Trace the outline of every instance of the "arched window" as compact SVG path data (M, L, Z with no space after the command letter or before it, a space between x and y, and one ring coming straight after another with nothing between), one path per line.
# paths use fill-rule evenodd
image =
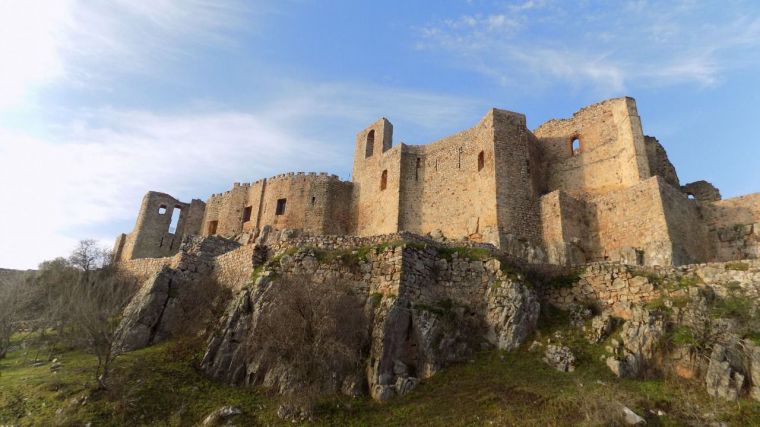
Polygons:
M575 156L576 155L580 154L581 150L581 145L579 137L578 138L577 136L572 139L571 144L571 155Z
M387 170L384 170L382 173L381 178L380 189L381 191L386 189L387 187Z
M375 130L373 129L368 132L366 137L365 158L371 157L373 154L374 144L375 134Z
M478 171L480 171L483 169L484 165L484 153L482 150L478 155Z
M690 193L687 193L687 198L690 200L695 200L695 198L694 194Z

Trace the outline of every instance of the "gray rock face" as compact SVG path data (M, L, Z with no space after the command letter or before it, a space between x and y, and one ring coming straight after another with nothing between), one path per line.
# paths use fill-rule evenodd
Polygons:
M714 397L719 397L727 400L734 401L738 399L744 384L745 378L740 371L741 367L732 363L730 351L725 347L716 343L711 354L708 369L705 378L707 393Z
M220 425L226 420L231 417L242 414L242 412L239 408L232 406L225 406L216 410L211 413L203 420L202 425L205 426L213 426Z
M755 400L760 400L760 346L746 339L744 343L746 349L747 361L749 366L750 382L751 380L750 396Z
M614 355L607 360L607 364L614 373L619 376L632 378L639 377L654 366L653 362L658 355L659 345L665 332L665 316L662 312L648 310L642 307L635 307L632 318L623 325L621 337L622 341L617 347L613 349Z
M607 313L601 314L592 318L590 328L586 334L589 341L594 344L600 343L610 335L615 325L615 319Z
M552 367L561 372L574 372L576 359L569 347L549 344L546 349L543 360Z
M123 318L116 332L116 339L117 347L122 351L129 351L145 347L166 337L171 330L163 322L167 309L171 310L174 305L170 301L170 294L172 290L172 283L174 274L171 269L165 268L145 282L125 310Z
M488 326L487 339L499 349L511 350L519 346L535 329L540 311L540 305L535 294L523 284L516 282L489 288L486 321Z

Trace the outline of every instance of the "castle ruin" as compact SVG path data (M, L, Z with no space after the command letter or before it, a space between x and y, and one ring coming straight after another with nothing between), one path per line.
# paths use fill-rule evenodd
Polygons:
M152 191L145 194L133 232L118 236L113 254L117 261L165 257L176 254L184 237L217 235L249 243L266 227L277 230L297 230L311 236L332 235L370 236L406 232L442 239L489 243L507 253L534 262L570 265L606 261L643 265L676 265L760 257L760 193L721 201L719 190L704 180L682 185L662 145L655 138L644 135L634 99L626 97L607 100L581 109L568 119L550 120L531 132L522 114L492 108L474 127L426 145L392 144L393 125L383 117L356 135L352 180L348 183L331 174L289 173L244 184L236 183L226 192L185 204L167 194ZM178 221L171 227L173 212Z

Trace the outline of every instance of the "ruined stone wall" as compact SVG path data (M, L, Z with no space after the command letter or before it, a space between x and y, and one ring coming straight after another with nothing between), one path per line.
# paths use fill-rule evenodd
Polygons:
M495 150L490 123L485 118L475 127L424 146L402 146L400 202L401 204L399 229L424 234L439 230L448 238L459 239L466 238L498 244L498 228L496 211Z
M709 238L715 246L715 259L723 261L750 258L760 258L760 192L748 195L709 203L702 203L698 204L708 230Z
M709 202L718 201L722 198L719 190L714 186L705 180L701 180L686 184L680 188L682 191L689 196L701 202Z
M547 183L549 191L561 189L572 194L587 193L601 193L631 186L650 176L649 165L641 124L634 100L630 98L616 98L586 107L575 113L571 119L551 120L543 124L533 132L543 147L548 176ZM572 145L574 139L579 139L580 149L574 153Z
M401 146L392 147L392 125L387 119L382 118L363 131L357 134L352 179L354 187L352 207L356 226L354 233L360 236L379 234L393 233L399 231L399 212L401 177Z
M680 188L680 182L675 168L670 161L664 148L655 137L645 136L645 144L649 168L651 176L661 176L665 182L676 188Z
M201 221L205 205L201 200L194 200L190 203L184 203L167 194L151 191L144 195L134 229L130 234L118 236L114 249L114 259L118 261L142 258L150 258L170 256L177 252L184 236L200 233ZM170 230L174 210L180 210L175 230Z
M230 237L268 225L278 229L300 229L317 234L344 234L349 231L351 219L350 210L350 200L351 184L342 182L334 175L298 172L285 174L247 184L235 183L232 189L224 193L212 195L209 199L204 220L203 236L214 234ZM278 203L283 209L278 214Z
M703 287L710 286L719 296L725 296L739 291L744 296L754 301L760 298L760 260L745 260L740 263L720 263L696 264L677 267L639 267L628 265L598 263L582 267L576 282L566 287L545 286L541 295L544 302L565 309L580 305L593 304L604 310L609 310L618 316L624 318L630 317L632 305L657 299L664 296L675 297L691 295Z
M180 260L181 254L177 254L171 257L151 258L145 258L119 261L116 265L117 271L122 275L136 280L142 282L159 272L163 267L167 266L172 268L176 268Z

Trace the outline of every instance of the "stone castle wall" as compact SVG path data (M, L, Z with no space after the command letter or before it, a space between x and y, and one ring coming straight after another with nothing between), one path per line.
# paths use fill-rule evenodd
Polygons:
M560 189L572 194L591 193L599 193L626 188L650 176L649 166L640 119L633 98L617 98L586 107L575 113L571 119L552 120L543 124L533 132L540 142L545 153L547 165L547 181L549 191ZM579 140L579 149L574 152L572 144L574 139Z
M383 117L356 135L352 182L345 182L326 174L289 173L247 184L236 183L230 191L212 195L205 205L199 199L185 204L165 194L150 192L145 198L133 233L118 237L115 248L116 260L171 256L178 251L178 243L187 235L217 235L233 239L248 234L248 245L265 225L280 230L296 229L311 235L353 235L365 237L405 231L442 238L491 243L512 255L540 263L577 264L603 260L652 265L670 265L703 261L760 257L760 201L760 196L721 202L719 190L703 180L681 186L676 171L656 137L645 137L633 98L616 98L581 109L568 119L548 121L531 133L522 114L492 108L474 127L426 145L392 145L393 125ZM167 230L171 216L156 213L161 206L182 211L176 231Z
M655 300L664 296L672 298L690 295L698 289L709 286L721 297L737 292L755 302L760 296L760 260L744 260L740 262L697 264L676 267L640 267L620 264L598 263L583 267L576 282L566 287L543 287L542 301L567 310L573 306L593 304L604 310L609 310L620 317L629 318L632 305Z

